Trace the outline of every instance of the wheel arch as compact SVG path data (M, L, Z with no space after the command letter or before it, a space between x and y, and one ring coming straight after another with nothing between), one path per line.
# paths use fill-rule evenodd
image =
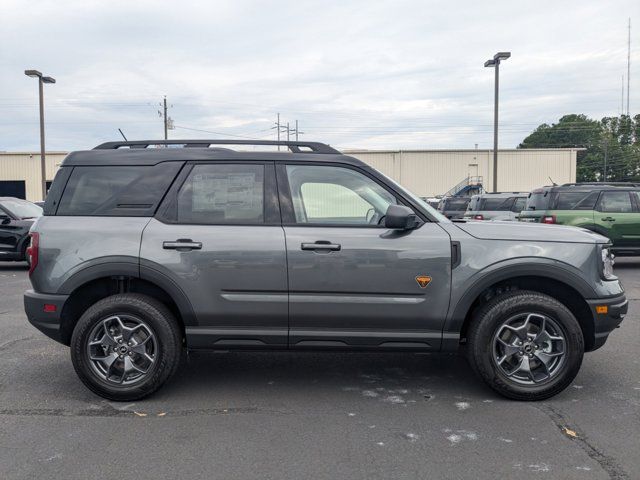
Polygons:
M500 293L516 289L523 290L531 290L551 296L565 305L576 318L580 325L584 338L586 350L592 349L595 339L595 329L592 312L585 299L595 297L597 292L583 279L566 269L548 264L533 264L535 265L508 267L500 268L485 275L468 288L456 306L450 318L446 321L443 333L443 350L456 350L460 342L464 342L468 328L478 307Z
M63 343L69 345L73 331L77 322L86 309L98 301L109 296L119 293L138 293L146 295L159 301L169 308L177 320L184 336L185 327L197 324L191 304L182 290L167 277L160 273L151 269L139 270L138 265L130 265L122 269L114 266L103 268L82 270L66 281L61 290L70 295L61 311L60 324L60 338Z

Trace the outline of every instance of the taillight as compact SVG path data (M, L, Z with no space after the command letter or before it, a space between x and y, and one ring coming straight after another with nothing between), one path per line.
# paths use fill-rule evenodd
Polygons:
M541 223L548 224L555 224L556 222L556 216L554 215L550 215L552 216L543 216L541 222Z
M484 218L482 214L477 214L473 216L473 219L476 220L484 220Z
M34 271L38 263L39 243L39 233L33 231L30 235L30 246L26 249L26 253L29 258L29 262L30 266L29 271L29 276Z

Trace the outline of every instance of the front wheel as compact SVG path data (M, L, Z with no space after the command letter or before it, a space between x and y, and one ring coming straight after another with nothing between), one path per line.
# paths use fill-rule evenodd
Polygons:
M181 346L180 330L171 312L160 302L148 296L137 294L117 294L101 300L89 308L82 316L75 327L71 341L71 359L78 376L89 389L107 399L119 401L131 401L140 399L154 392L175 373L179 365Z
M468 359L473 369L489 386L504 396L518 400L543 400L560 392L572 382L580 368L584 351L584 341L581 329L576 319L566 306L550 296L532 291L514 291L494 297L475 314L468 332Z

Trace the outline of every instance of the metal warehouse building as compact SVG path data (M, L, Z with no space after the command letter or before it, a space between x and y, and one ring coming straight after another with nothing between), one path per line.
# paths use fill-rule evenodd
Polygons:
M493 150L393 150L383 151L351 150L345 152L369 164L420 196L432 196L444 194L466 179L472 177L482 177L482 182L486 190L491 190L493 183ZM576 166L577 152L582 149L520 149L498 150L498 191L518 191L527 192L544 185L576 182Z
M350 150L345 152L369 164L420 196L432 196L444 194L469 177L481 177L485 189L490 189L493 181L492 170L493 150ZM554 182L560 184L576 181L576 160L578 149L514 149L498 151L498 191L529 191L537 187ZM40 152L0 152L0 196L14 196L34 201L42 200L40 181ZM67 152L49 152L46 157L47 163L47 181L51 181Z

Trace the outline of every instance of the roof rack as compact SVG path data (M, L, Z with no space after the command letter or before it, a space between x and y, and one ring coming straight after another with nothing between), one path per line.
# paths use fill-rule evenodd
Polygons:
M151 140L129 141L121 141L107 142L94 147L94 150L117 149L121 148L140 149L144 149L150 146L163 145L181 145L185 148L208 148L214 145L253 145L286 146L291 152L298 153L331 154L340 154L342 153L326 144L317 142L250 140L201 140L184 139L180 140Z
M610 186L631 187L636 187L640 186L640 183L626 182L576 182L572 183L566 183L559 186Z

